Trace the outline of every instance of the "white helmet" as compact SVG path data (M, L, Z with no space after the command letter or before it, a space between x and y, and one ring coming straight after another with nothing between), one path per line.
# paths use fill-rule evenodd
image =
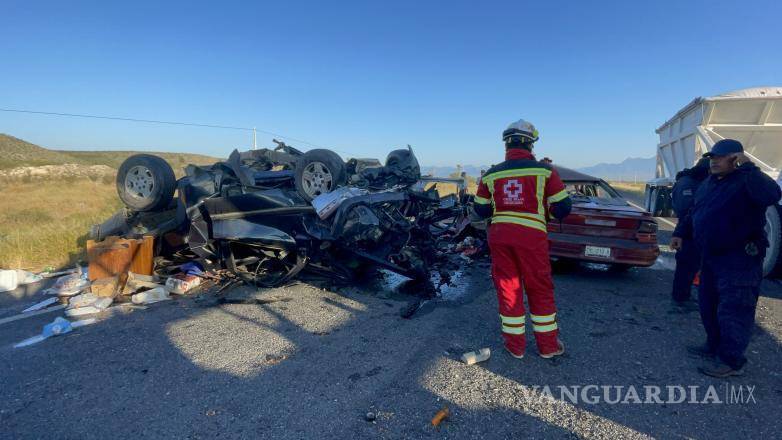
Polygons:
M516 138L524 142L533 143L539 139L539 135L538 131L533 124L522 119L510 124L507 129L503 131L502 137L504 142L508 143L512 139Z

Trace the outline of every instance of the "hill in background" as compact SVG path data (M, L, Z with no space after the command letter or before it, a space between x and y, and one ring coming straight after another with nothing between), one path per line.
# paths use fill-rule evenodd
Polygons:
M76 164L86 166L102 165L117 169L126 158L139 152L129 151L63 151L49 150L9 135L0 133L0 171L23 167L34 167L48 165ZM619 163L603 163L589 167L577 168L581 172L612 181L645 181L654 177L656 159L652 158L629 158ZM178 175L182 172L183 167L189 164L202 165L209 165L221 159L203 155L183 153L164 153L154 152L153 154L161 157L169 163ZM421 166L422 174L440 177L448 177L457 172L457 166ZM464 165L460 169L473 178L480 176L480 171L488 169L490 165Z
M140 152L126 151L61 151L49 150L9 135L0 133L0 170L7 170L22 167L34 167L48 165L76 164L85 166L102 165L117 169L126 158ZM203 155L182 153L165 153L151 152L170 163L175 172L180 172L183 167L189 164L204 165L212 164L219 159Z
M578 168L578 171L607 180L614 181L635 181L642 182L654 178L656 165L656 157L649 158L630 158L626 159L620 163L609 164L603 163L588 167Z
M67 163L71 159L68 155L55 151L49 150L14 137L0 133L0 165L0 170L8 169L25 166L57 165Z

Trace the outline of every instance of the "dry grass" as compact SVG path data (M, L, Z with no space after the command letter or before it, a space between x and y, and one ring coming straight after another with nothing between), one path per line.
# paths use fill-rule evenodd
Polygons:
M86 178L67 181L32 183L17 183L0 186L0 267L24 269L37 271L47 266L63 267L84 259L86 238L92 224L101 223L121 207L113 182L92 181Z
M61 153L66 155L71 158L71 162L90 165L105 165L115 169L119 168L124 160L130 156L136 154L151 154L162 158L170 164L177 177L184 175L184 167L190 164L199 165L210 165L222 159L196 154L180 153L144 152L128 151L59 151L56 153Z
M645 187L645 183L616 182L610 182L610 184L613 188L627 196L631 196L633 199L642 200L644 195Z
M436 183L437 190L441 197L446 195L453 194L457 193L457 185L453 183ZM473 182L468 182L467 189L467 193L471 194L475 194L477 191L477 185ZM427 190L436 184L432 183L426 186Z

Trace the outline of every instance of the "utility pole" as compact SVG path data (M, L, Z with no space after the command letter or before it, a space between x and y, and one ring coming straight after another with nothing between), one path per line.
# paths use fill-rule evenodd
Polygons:
M255 150L257 149L256 138L256 129L257 128L253 127L253 140L252 149Z

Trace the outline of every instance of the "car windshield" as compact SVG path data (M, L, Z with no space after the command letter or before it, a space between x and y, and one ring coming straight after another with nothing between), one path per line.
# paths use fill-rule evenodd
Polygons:
M568 192L573 199L588 199L590 200L597 199L614 202L621 201L622 197L612 188L606 183L602 181L566 181L565 184Z

